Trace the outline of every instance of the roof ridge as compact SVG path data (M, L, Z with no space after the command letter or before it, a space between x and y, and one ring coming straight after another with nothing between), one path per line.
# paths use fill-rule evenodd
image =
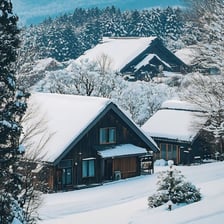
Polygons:
M159 109L162 110L171 110L184 111L195 112L199 112L206 113L206 111L201 110L197 109L193 109L181 108L173 108L167 107L163 107Z

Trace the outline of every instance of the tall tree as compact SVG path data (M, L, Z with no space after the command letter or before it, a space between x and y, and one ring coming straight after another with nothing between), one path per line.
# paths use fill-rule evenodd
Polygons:
M184 2L186 2L188 6L185 16L186 24L186 32L183 32L183 40L189 44L193 44L198 52L198 57L196 57L195 64L196 70L204 73L211 74L219 74L223 72L223 68L224 58L223 53L224 47L224 22L223 24L224 16L224 0L188 0Z
M19 37L18 39L19 30L17 24L18 17L12 13L12 3L8 0L0 0L0 223L11 223L14 218L15 218L23 222L23 212L19 202L19 195L21 191L21 186L22 182L20 176L17 172L18 160L22 150L19 144L19 140L22 129L20 122L26 109L26 95L21 91L17 89L16 85L15 72L16 52L19 45Z
M211 132L213 136L216 141L217 145L217 149L216 149L218 153L223 154L224 152L224 111L224 83L223 76L219 75L220 76L206 76L198 73L194 73L188 76L188 85L186 81L183 81L182 85L181 98L190 102L198 106L203 111L205 111L204 116L208 122L199 124L205 131Z
M224 0L189 0L185 2L189 5L185 15L187 27L186 31L184 34L185 40L190 41L189 44L193 45L198 54L195 60L195 70L205 75L211 75L209 76L203 76L197 73L194 73L189 86L184 86L184 98L202 108L206 113L208 121L204 126L204 130L211 132L216 140L218 146L217 151L222 154L223 152L224 130L224 125L223 121L224 117L224 104L223 100L224 98L223 85L224 81L223 77L224 71L223 69L224 57L223 53L224 49L224 26L223 22L224 18ZM211 76L212 73L215 76Z

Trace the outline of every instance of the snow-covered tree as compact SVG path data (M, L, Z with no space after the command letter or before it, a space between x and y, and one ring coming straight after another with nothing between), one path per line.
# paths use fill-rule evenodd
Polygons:
M44 79L45 75L48 71L54 71L60 69L64 67L63 64L52 58L48 58L44 59L36 60L30 63L24 63L17 71L17 83L19 87L28 89L34 85L39 81L43 79Z
M22 181L21 176L18 172L18 165L19 159L23 150L19 143L19 139L22 131L21 123L20 123L26 109L26 99L28 95L18 89L16 85L15 72L16 52L19 45L19 41L17 24L18 18L12 12L12 5L11 1L5 0L1 0L0 3L0 223L11 223L14 218L16 218L22 222L24 222L24 215L22 207L19 200L19 194L21 193L22 185Z
M175 46L180 45L178 39L182 31L183 23L180 18L182 10L177 8L173 8L169 7L165 9L156 8L156 9L127 11L123 12L119 9L112 6L104 9L95 8L87 9L75 9L73 14L66 14L53 19L46 19L43 23L25 28L21 34L21 38L23 41L23 47L20 51L21 55L27 56L23 60L27 62L34 58L41 59L51 57L60 61L63 61L76 58L83 54L87 49L91 48L100 42L102 36L117 37L140 36L156 36L162 40L165 45L171 49Z
M67 94L73 94L91 96L95 96L111 98L111 94L116 89L118 90L124 81L121 77L111 70L110 65L110 60L107 56L103 55L95 60L97 61L81 60L78 62L74 60L67 61L67 67L64 69L59 69L61 70L47 72L46 78L39 82L35 87L39 91L43 92L47 92Z
M24 146L25 152L22 157L20 161L20 172L23 176L23 188L19 196L20 200L20 204L22 205L24 213L24 217L27 223L36 223L39 219L38 209L43 201L42 192L49 192L48 184L46 182L46 172L48 168L44 168L42 161L44 154L42 149L49 140L53 134L48 131L48 122L46 121L44 112L39 109L35 101L30 100L28 104L28 109L23 117L22 122L23 128L23 132L20 139L20 143ZM38 138L38 144L34 144L33 138Z
M157 84L152 82L138 81L136 82L126 82L124 87L118 94L114 93L113 98L116 103L122 108L129 113L131 117L137 124L141 125L145 123L145 121L149 119L160 107L163 102L168 99L175 96L175 88L172 88L163 83Z
M185 180L185 176L181 174L181 171L179 171L173 167L173 161L168 161L169 168L167 171L163 171L158 174L158 179L157 186L158 184L157 192L154 194L148 197L148 206L151 208L157 207L162 205L168 203L169 209L171 209L171 204L187 203L187 204L195 202L201 200L201 194L199 190L191 183Z
M223 70L224 56L222 52L224 51L224 22L223 24L224 16L224 0L187 0L186 3L189 6L185 16L186 23L185 32L183 32L183 38L186 43L193 45L198 52L199 53L195 61L195 69L204 73L211 74L222 74Z
M222 154L224 149L223 150L224 130L224 80L222 75L218 76L205 76L198 73L189 74L183 81L182 84L181 98L190 102L198 106L203 111L205 111L204 115L208 121L204 124L198 124L205 130L212 133L218 144L218 152Z

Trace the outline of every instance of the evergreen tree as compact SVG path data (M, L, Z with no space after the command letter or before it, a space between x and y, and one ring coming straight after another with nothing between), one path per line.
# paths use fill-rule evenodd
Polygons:
M195 73L190 74L185 78L189 80L189 84L184 80L182 84L182 89L180 97L184 100L198 106L202 111L206 111L203 116L206 118L196 124L199 127L212 134L215 140L217 146L213 154L219 153L224 157L224 87L224 82L223 75L212 76L210 75L204 75L199 73ZM208 122L204 122L205 119ZM206 135L206 141L208 138Z
M153 195L148 198L148 203L149 207L154 208L152 207L157 207L166 203L169 203L169 209L171 209L171 205L173 204L184 203L191 203L199 201L201 199L201 195L199 190L191 183L186 181L184 177L181 173L181 172L175 169L173 169L173 161L168 161L169 163L169 170L165 171L159 173L158 178L158 186L157 193Z
M134 37L156 36L162 40L165 45L169 47L169 49L173 49L173 46L180 46L181 42L177 41L182 31L183 22L181 22L181 17L182 10L169 7L165 9L153 9L140 11L136 10L122 12L118 9L112 6L104 9L95 8L89 9L75 9L73 15L66 14L55 19L47 19L41 24L27 28L21 35L21 37L24 41L23 48L25 53L31 53L30 57L26 57L27 60L34 57L33 52L35 52L35 58L41 58L52 57L58 60L63 61L76 58L82 54L87 50L100 42L102 36L115 37Z
M223 24L224 16L224 0L185 0L189 7L185 15L185 19L187 22L185 27L185 31L182 36L183 40L189 45L194 43L194 48L198 53L198 54L194 61L195 65L195 70L205 74L221 74L224 72L223 67L224 55L223 57L224 43L224 22Z
M20 122L26 108L26 102L24 93L16 88L15 71L16 51L19 46L19 40L18 35L19 31L17 27L17 22L18 18L12 13L12 3L8 0L0 0L0 223L11 223L15 217L23 223L23 213L18 196L20 194L22 181L17 171L18 160L23 148L19 146L19 140L22 129Z

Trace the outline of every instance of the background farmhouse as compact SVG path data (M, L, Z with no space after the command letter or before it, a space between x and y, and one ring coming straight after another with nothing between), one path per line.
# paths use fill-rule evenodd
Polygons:
M158 160L159 159L169 160L173 160L175 164L190 164L195 162L199 162L209 154L210 156L211 152L209 150L209 144L205 142L205 138L203 136L204 132L201 127L206 123L207 119L203 111L198 108L190 103L178 100L168 100L163 103L161 107L142 127L143 130L152 136L157 143L160 149L160 153L156 156Z
M83 60L98 61L102 61L105 56L111 67L111 69L115 71L132 80L148 80L159 74L162 75L162 72L165 71L185 74L191 68L186 64L174 54L166 48L158 38L154 37L103 37L101 42L91 49L86 51L83 55L78 58L77 61Z

